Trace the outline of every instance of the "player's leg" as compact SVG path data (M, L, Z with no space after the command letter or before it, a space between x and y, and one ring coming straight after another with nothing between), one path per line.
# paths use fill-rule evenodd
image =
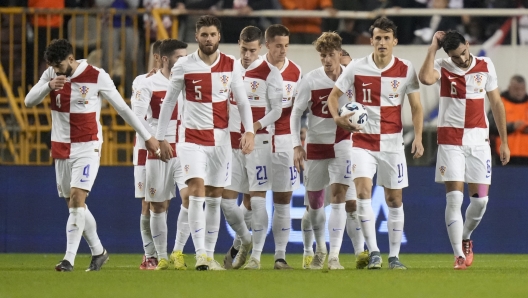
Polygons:
M268 214L266 208L266 191L250 191L250 202L252 217L251 215L252 238L252 249L250 258L244 269L260 269L260 259L266 239L269 221ZM234 263L234 267L238 267L243 264L242 260L237 258Z
M188 214L189 198L187 186L184 182L183 171L179 157L176 157L171 166L172 181L178 188L182 202L178 216L177 223L177 228L174 249L169 257L169 261L173 268L177 270L186 270L187 268L183 253L183 249L190 235L190 231L188 221Z
M142 262L140 265L140 270L153 270L157 265L157 258L150 228L150 207L149 203L145 201L146 168L144 164L146 161L146 154L141 165L134 166L134 181L135 197L141 200L141 204L140 227L140 231L143 244L144 253Z
M331 184L331 211L329 216L328 225L330 248L328 260L328 270L343 269L345 268L339 263L339 253L341 248L346 221L345 199L349 181L341 181L347 184L337 183ZM336 180L335 178L331 178L332 182Z
M355 190L355 186L353 183L351 187L350 185L347 193L345 205L345 210L347 214L346 227L347 233L351 240L356 258L356 269L363 269L368 266L369 258L369 254L368 249L365 249L365 241L361 227L359 218L357 214L357 196ZM350 194L353 192L353 195Z
M313 246L314 240L314 236L310 219L309 211L309 207L308 196L305 192L305 204L306 208L301 221L301 229L303 241L304 250L303 251L303 258L302 269L309 269L314 256Z

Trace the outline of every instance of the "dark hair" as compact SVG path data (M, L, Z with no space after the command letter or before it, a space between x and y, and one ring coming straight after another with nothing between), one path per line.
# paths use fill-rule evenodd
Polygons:
M252 26L247 26L241 31L240 35L239 40L245 42L252 42L258 40L260 45L262 38L262 32L258 27Z
M269 41L273 39L277 36L290 36L290 32L287 27L281 24L273 24L268 27L265 32L265 37L266 41Z
M342 52L342 56L346 56L350 57L350 55L346 50L342 49L341 52Z
M175 39L166 39L161 43L160 50L160 56L165 56L167 57L171 55L175 50L182 49L186 49L188 46L188 44L179 40Z
M157 40L153 43L152 47L153 51L153 54L158 54L159 56L160 52L160 47L163 41L164 40Z
M515 80L516 82L521 84L525 84L525 80L523 76L519 75L516 75L512 76L511 80Z
M220 20L216 17L211 15L202 15L204 16L200 16L200 17L196 23L196 32L197 32L201 29L199 28L206 27L215 26L220 33L221 29L221 24Z
M452 50L456 50L460 45L461 44L466 44L466 41L463 35L456 31L452 30L446 32L444 37L441 41L441 45L445 52L447 53Z
M65 39L53 39L47 47L44 53L44 59L48 65L53 65L58 64L64 60L70 55L73 55L73 48L69 41Z
M385 17L381 17L377 19L376 19L372 25L370 26L369 31L372 38L373 36L373 32L375 28L378 28L383 31L388 32L392 32L394 38L397 38L397 27L392 20L389 19Z
M333 32L325 32L318 38L313 43L315 46L317 51L321 53L321 52L326 51L324 52L335 50L341 51L341 47L342 39L337 33Z

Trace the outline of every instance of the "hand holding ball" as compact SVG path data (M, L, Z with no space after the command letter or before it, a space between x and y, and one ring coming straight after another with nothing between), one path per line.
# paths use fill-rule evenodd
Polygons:
M356 102L350 102L348 103L347 103L339 109L339 115L341 116L345 115L352 114L349 118L349 121L354 124L358 125L362 128L364 127L368 120L368 116L367 112L364 107L364 106Z

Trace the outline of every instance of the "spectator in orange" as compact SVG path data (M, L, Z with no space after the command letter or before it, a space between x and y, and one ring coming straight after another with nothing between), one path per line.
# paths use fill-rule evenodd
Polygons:
M320 18L282 18L282 23L290 30L290 43L295 44L310 44L320 36L322 19ZM336 15L337 10L333 8L332 0L280 0L282 7L287 10L315 10L322 9L328 11L332 15Z
M526 83L524 78L520 75L514 75L511 80L507 91L500 94L505 107L506 114L508 141L511 157L508 165L528 165L528 96L526 90ZM494 143L495 153L499 152L500 143L501 144L493 117L490 117L491 113L488 114L490 125L490 133L496 133L491 136Z

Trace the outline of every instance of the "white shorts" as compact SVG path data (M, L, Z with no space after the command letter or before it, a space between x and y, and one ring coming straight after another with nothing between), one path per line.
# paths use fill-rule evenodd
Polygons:
M134 180L135 198L145 198L145 193L146 173L146 168L143 164L139 166L134 166Z
M357 200L357 194L356 189L354 183L351 183L348 188L346 194L345 198L345 202L348 201ZM331 203L332 196L331 189L330 185L329 185L325 187L324 191L325 196L324 207L329 206ZM304 201L304 205L307 206L309 205L308 196L306 192L305 194Z
M99 153L95 152L87 156L67 159L55 159L55 164L56 180L59 197L65 198L69 198L71 194L71 188L73 187L85 190L90 191L97 175L100 164L100 158Z
M406 160L404 150L393 152L380 152L367 150L353 147L352 150L351 157L353 165L352 170L353 179L364 177L372 179L377 172L377 179L376 184L390 189L401 189L408 186L408 177Z
M305 162L304 179L304 185L308 191L316 191L324 189L327 186L336 183L347 185L353 184L351 173L351 161L349 156L342 156L333 158L318 160L308 160Z
M215 187L224 187L231 184L231 170L232 150L229 145L223 146L204 146L191 143L180 143L176 146L177 154L180 159L184 180L186 182L192 178L200 178L204 180L204 185Z
M491 150L489 145L462 146L452 145L438 145L437 160L435 174L435 181L441 183L448 181L462 181L466 183L491 184L491 176L492 172L491 161Z
M271 189L271 181L270 176L272 167L271 158L271 146L269 147L260 147L256 148L248 155L243 154L240 149L232 149L232 174L231 185L225 187L225 189L247 194L251 191L266 191Z
M146 166L146 179L145 190L146 194L145 201L152 202L163 202L176 196L175 189L177 185L179 190L180 190L186 187L180 162L179 157L172 158L166 163L158 159L147 159Z
M296 169L294 165L294 152L292 147L292 150L287 152L276 152L272 153L271 157L272 163L272 188L273 192L292 192L300 187L300 176Z

